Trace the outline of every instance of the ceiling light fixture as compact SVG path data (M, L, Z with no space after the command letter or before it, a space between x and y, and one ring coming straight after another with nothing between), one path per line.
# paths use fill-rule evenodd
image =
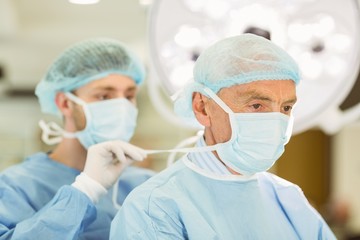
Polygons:
M87 5L91 4L95 4L99 2L101 0L68 0L70 3L75 4Z

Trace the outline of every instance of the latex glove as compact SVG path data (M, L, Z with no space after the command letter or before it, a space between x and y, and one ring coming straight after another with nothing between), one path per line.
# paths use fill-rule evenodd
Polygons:
M101 195L106 194L108 188L109 188L114 184L121 174L124 169L134 161L141 161L146 158L146 152L140 148L123 141L108 141L91 146L88 150L85 166L83 171L76 179L72 186L87 194L93 202L97 202Z

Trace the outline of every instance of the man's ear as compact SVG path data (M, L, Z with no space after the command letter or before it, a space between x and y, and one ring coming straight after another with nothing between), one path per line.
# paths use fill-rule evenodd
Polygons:
M60 111L64 116L68 116L72 111L72 103L66 96L63 92L58 92L55 97L55 102L57 106Z
M200 124L206 127L209 127L210 125L210 119L208 114L206 110L206 102L204 102L208 99L205 96L198 92L194 92L192 98L192 107L194 114L196 118Z

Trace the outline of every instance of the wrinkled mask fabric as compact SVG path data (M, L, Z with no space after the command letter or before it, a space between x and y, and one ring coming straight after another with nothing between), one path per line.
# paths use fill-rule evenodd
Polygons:
M135 130L138 112L137 108L125 98L119 98L96 102L88 103L68 92L65 95L70 99L83 107L86 119L86 127L81 131L73 133L66 132L62 137L69 138L75 137L78 138L82 145L87 149L92 145L106 141L113 140L120 140L128 142L133 135Z
M279 158L283 154L285 146L288 142L292 134L293 120L293 116L288 116L279 112L259 113L234 113L210 88L205 88L205 91L229 116L232 133L230 140L224 143L215 144L217 153L222 161L228 166L234 170L244 175L252 175L256 173L268 170Z

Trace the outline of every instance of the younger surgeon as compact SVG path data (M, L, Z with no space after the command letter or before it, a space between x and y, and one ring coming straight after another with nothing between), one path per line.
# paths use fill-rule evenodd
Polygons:
M79 42L63 52L51 66L45 76L35 89L43 112L62 116L64 123L63 129L52 123L52 128L44 123L40 126L44 129L43 138L46 142L59 143L54 150L48 153L40 152L29 157L22 163L11 167L0 173L0 239L64 239L85 239L104 240L109 238L110 223L117 211L112 202L113 189L109 189L118 179L121 174L116 202L121 205L130 191L153 175L150 171L135 167L125 167L131 163L129 159L142 160L146 155L143 151L127 143L132 136L136 125L137 110L135 105L138 85L144 81L144 68L133 52L116 40L99 38ZM100 143L108 140L117 140L110 143L117 143L115 148L110 144L104 145ZM53 139L48 135L56 135Z

